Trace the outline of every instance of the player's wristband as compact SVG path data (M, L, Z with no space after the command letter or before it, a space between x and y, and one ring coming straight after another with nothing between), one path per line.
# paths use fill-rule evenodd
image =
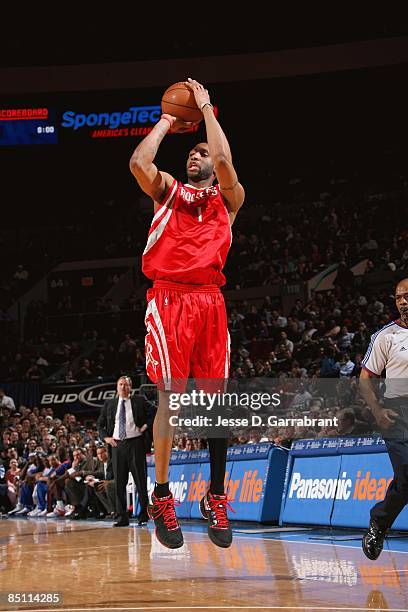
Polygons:
M205 103L201 104L200 110L203 111L204 107L208 105L212 109L215 107L209 102L203 102Z
M162 115L161 118L162 119L166 120L169 124L171 129L172 127L172 122L166 117Z

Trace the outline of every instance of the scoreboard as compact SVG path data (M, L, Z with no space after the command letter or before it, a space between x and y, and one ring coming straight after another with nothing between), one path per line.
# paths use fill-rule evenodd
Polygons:
M10 107L8 108L0 108L0 146L32 145L35 144L57 144L58 140L58 136L55 110L47 107L21 108Z
M0 146L48 145L63 144L69 145L102 140L114 140L146 136L160 119L161 113L160 104L144 104L145 100L135 102L133 96L127 96L123 102L101 103L100 99L91 104L85 104L85 109L80 101L74 103L69 107L61 107L58 102L49 107L44 104L28 104L24 107L11 104L7 107L0 107ZM186 131L191 132L198 132L199 124L194 124ZM218 109L215 105L214 111L217 116Z
M85 104L85 109L80 101L74 103L69 107L61 107L57 102L50 107L42 103L36 104L31 101L24 106L20 105L0 106L0 146L48 145L81 143L104 140L114 140L146 136L160 119L161 113L161 105L156 103L145 104L145 98L139 101L128 95L122 102L101 103L100 99L91 104ZM199 129L199 124L193 124L187 131L196 133ZM218 109L215 105L214 112L217 117Z

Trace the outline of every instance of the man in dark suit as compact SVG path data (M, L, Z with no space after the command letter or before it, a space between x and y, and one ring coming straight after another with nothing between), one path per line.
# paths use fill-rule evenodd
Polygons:
M84 480L85 476L93 471L95 467L95 459L91 456L87 456L83 448L75 448L73 451L73 460L71 466L60 479L61 484L64 483L65 491L70 504L74 506L75 510L66 517L74 520L88 518L88 493L86 484Z
M139 526L148 522L147 507L148 503L147 484L147 470L144 434L148 426L150 402L143 396L135 395L131 398L131 378L122 375L117 382L117 389L118 397L106 401L101 411L97 425L100 438L110 445L111 449L113 471L116 488L117 510L120 516L114 527L129 526L126 499L126 489L129 472L131 472L138 492L141 509L138 518Z
M95 465L95 469L92 473L86 474L85 480L88 486L89 498L89 505L93 508L95 516L99 519L103 518L107 515L112 516L116 513L116 496L115 483L113 473L112 462L109 456L107 446L99 446L97 449L97 460Z

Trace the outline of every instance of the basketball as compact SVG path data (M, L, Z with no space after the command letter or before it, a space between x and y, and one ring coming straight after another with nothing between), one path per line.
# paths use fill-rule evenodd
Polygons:
M202 120L203 116L196 103L193 92L182 82L178 82L167 88L162 97L161 104L163 113L166 113L188 122L197 122Z

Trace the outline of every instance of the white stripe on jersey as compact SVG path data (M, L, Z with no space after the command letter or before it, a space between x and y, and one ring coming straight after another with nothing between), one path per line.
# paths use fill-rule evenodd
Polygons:
M160 218L167 208L169 203L173 197L176 189L177 189L177 181L175 181L175 184L171 190L170 194L168 196L157 211L152 220L151 225L152 226L156 220Z
M167 213L154 230L150 233L143 255L147 253L154 245L159 239L164 231L165 227L169 220L172 213L172 206L167 207Z
M148 303L145 317L145 321L148 332L152 332L158 350L162 368L162 374L165 385L165 390L171 390L171 371L169 355L167 343L162 321L156 304L155 298L152 298ZM147 319L151 313L158 332L159 338L154 328ZM161 347L163 348L164 356L162 352Z

